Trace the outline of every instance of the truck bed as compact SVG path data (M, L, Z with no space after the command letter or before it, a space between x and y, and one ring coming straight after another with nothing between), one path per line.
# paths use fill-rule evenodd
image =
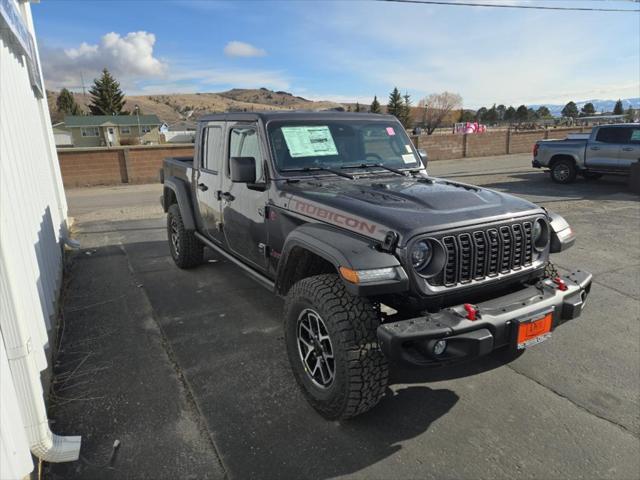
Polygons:
M174 177L182 179L189 182L191 178L191 174L193 166L193 157L168 157L164 159L163 166L163 177L165 178Z

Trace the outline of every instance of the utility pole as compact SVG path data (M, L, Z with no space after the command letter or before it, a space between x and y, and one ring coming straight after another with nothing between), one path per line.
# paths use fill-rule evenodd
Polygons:
M136 113L138 129L139 140L139 144L142 144L142 134L140 125L139 114L140 108L138 104L137 103L134 107L134 109Z

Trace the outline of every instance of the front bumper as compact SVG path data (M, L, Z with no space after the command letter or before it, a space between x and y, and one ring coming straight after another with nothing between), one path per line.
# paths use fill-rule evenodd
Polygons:
M427 314L416 318L383 324L378 327L377 334L381 349L389 359L416 365L442 365L475 358L502 347L516 348L519 323L540 318L550 313L552 317L552 330L569 320L576 318L581 314L591 287L592 277L590 273L579 270L561 277L567 289L561 290L552 279L546 278L534 285L510 294L474 305L478 313L476 320L469 320L464 305L448 308L433 314ZM446 340L446 350L440 355L433 355L433 344L439 340Z

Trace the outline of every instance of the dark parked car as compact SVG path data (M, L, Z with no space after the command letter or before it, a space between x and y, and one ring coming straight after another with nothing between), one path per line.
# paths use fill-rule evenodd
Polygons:
M208 247L284 299L284 334L292 372L312 406L327 418L349 418L372 408L386 392L390 360L428 367L475 359L493 351L513 353L546 340L557 326L580 315L591 286L591 274L580 270L560 276L548 265L549 255L573 245L575 235L564 219L520 198L456 182L430 177L426 170L426 156L415 149L401 124L393 116L336 112L225 113L200 118L194 158L166 159L162 173L170 252L179 268L195 267L203 261L203 249Z

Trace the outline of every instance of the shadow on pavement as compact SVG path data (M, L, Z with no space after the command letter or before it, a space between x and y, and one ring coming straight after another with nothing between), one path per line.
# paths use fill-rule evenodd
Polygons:
M281 320L282 302L276 296L259 286L228 262L209 255L207 263L192 270L178 270L169 257L166 241L134 242L123 244L136 286L145 292L164 338L164 344L191 392L197 408L213 438L224 465L231 476L237 478L326 478L358 472L401 450L404 441L421 435L439 418L447 414L460 398L451 390L432 388L422 385L394 385L374 410L349 421L329 422L320 417L307 403L298 389L289 368L282 335ZM111 247L93 249L90 256L83 255L83 260L100 259ZM142 330L137 338L127 338L127 344L145 341ZM133 314L128 321L134 324L142 320ZM147 376L139 370L140 379ZM163 382L157 376L153 382ZM158 456L157 462L166 461Z
M456 175L456 180L468 183L477 183L484 187L516 195L558 197L561 201L574 200L634 200L638 201L640 197L630 192L627 182L629 177L610 175L606 175L596 180L587 180L579 176L574 183L564 185L555 183L550 179L548 174L541 172L532 172L528 173L518 173L508 174L508 180L489 183L480 182L474 182L473 178L477 176L472 173L466 175L467 179Z

